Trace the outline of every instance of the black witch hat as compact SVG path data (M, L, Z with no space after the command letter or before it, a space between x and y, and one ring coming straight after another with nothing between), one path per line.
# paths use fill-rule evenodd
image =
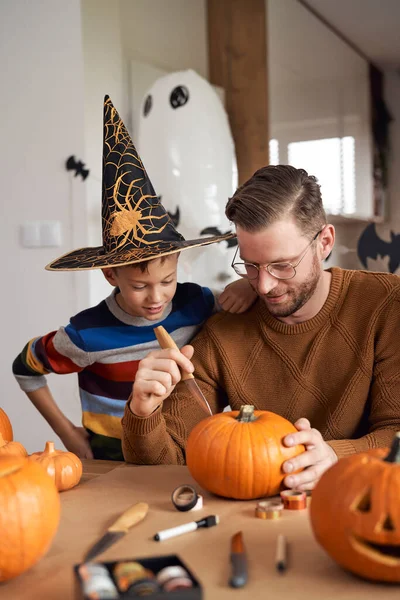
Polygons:
M46 266L46 270L81 270L120 266L146 261L182 251L191 248L211 244L234 237L234 233L191 240L186 240L175 228L170 217L155 192L150 180L125 126L109 97L105 96L104 104L103 178L102 183L102 232L103 246L82 248L67 253Z

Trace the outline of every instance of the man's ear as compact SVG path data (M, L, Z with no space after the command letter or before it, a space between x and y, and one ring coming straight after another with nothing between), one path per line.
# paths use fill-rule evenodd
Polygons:
M329 224L325 226L325 227L319 239L322 247L322 260L327 260L332 251L334 245L335 239L335 229L333 225Z
M107 267L102 269L103 274L106 279L112 286L117 287L118 285L115 275L115 269L111 267Z

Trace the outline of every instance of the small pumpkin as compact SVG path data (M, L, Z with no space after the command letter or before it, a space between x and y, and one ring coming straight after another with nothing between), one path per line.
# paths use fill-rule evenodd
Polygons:
M18 442L12 441L6 441L0 432L0 456L12 455L13 456L20 456L27 457L28 453L22 444Z
M22 457L9 456L0 458L0 582L4 582L17 576L31 567L42 558L48 550L59 525L60 515L60 503L59 494L54 483L39 465Z
M346 569L366 579L385 582L400 582L400 433L396 433L390 452L386 449L376 449L342 458L332 467L324 473L313 491L310 512L311 525L317 541L336 562Z
M74 453L61 450L56 450L53 442L47 440L44 452L37 452L30 455L28 459L36 461L46 470L55 483L58 490L63 491L70 489L78 484L82 475L82 462Z
M12 441L13 439L13 431L11 423L7 415L4 410L0 408L0 432L5 440L8 441Z
M254 411L254 406L244 405L239 411L223 412L203 420L196 425L189 435L186 450L186 462L191 475L203 488L219 496L237 499L252 499L274 495L279 492L285 475L281 469L283 462L303 452L304 446L285 447L282 442L285 435L298 431L287 419L268 411Z

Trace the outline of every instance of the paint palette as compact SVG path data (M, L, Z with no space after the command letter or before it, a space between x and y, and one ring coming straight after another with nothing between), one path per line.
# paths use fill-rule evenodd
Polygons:
M126 559L112 562L91 562L78 564L74 566L77 584L77 591L76 598L83 600L94 600L131 599L145 597L151 600L201 600L203 597L201 584L176 554L155 557Z

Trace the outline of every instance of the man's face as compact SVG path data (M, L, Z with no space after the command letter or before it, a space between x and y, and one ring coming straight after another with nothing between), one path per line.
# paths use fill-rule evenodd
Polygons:
M292 220L282 220L258 232L248 232L237 226L237 233L240 256L239 260L257 265L267 265L273 262L288 262L296 264L305 251L304 257L296 268L296 274L294 278L285 280L280 280L274 277L264 268L259 270L259 278L249 281L259 296L265 303L271 315L277 318L283 318L288 317L296 313L307 304L314 294L323 271L320 258L316 249L317 241L313 242L306 252L307 245L311 243L312 237L307 238Z

